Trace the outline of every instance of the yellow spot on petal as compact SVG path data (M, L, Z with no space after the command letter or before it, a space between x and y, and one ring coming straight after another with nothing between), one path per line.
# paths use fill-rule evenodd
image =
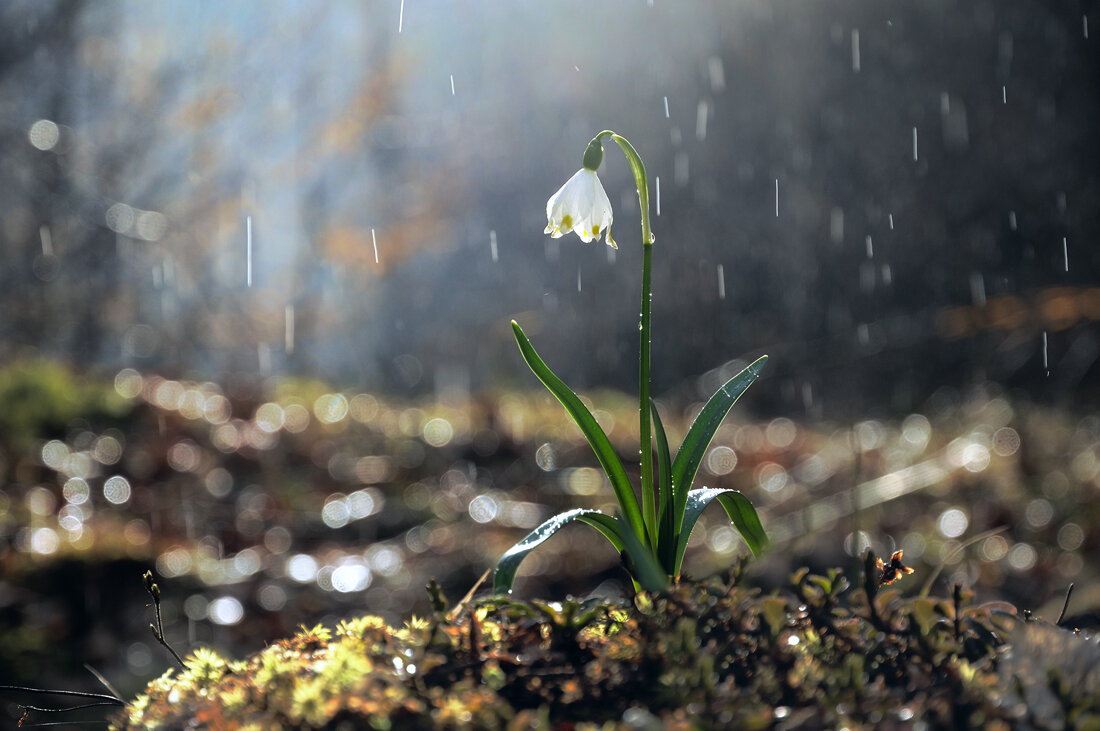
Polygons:
M569 230L573 228L573 221L571 215L567 214L563 216L560 224L560 228L565 230Z

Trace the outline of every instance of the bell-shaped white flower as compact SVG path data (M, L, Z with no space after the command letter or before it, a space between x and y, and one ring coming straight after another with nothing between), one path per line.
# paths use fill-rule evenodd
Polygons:
M552 238L558 238L571 231L575 233L586 243L605 235L606 244L614 249L618 248L611 234L613 214L609 200L595 170L582 167L548 200L547 207L548 223L544 232L551 234Z

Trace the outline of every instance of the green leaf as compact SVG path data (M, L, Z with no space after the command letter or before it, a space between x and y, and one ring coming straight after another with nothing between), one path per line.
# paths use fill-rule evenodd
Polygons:
M494 576L494 594L498 595L510 593L519 565L529 553L565 526L576 521L592 526L608 539L619 552L626 551L632 560L637 574L634 578L646 589L653 591L663 588L667 582L659 567L629 526L620 518L615 518L595 510L575 509L557 515L547 520L505 553L498 562Z
M657 444L659 511L659 530L655 548L656 553L667 574L672 574L677 536L673 496L670 452L666 434L655 403L653 403L651 411L654 424Z
M619 536L632 563L631 573L635 582L648 591L659 591L668 586L668 573L664 571L651 550L642 544L639 538L620 515L615 520L620 529Z
M581 430L597 457L610 482L621 510L635 534L639 537L645 536L644 523L635 493L623 466L602 428L574 392L550 370L537 353L517 322L513 320L512 325L517 343L526 362L534 373L562 404Z
M695 419L678 451L672 467L672 477L675 505L675 526L683 525L688 494L705 452L722 421L734 403L757 378L767 361L767 356L762 356L724 384L708 401Z
M722 505L734 526L755 556L759 556L768 545L768 539L755 508L745 496L736 490L716 488L703 488L689 491L683 525L677 545L677 551L674 565L675 575L679 573L690 535L704 509L715 499Z

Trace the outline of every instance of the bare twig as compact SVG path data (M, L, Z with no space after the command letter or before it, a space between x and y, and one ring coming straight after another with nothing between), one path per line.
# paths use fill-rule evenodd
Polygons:
M124 706L125 702L116 696L78 691L43 689L23 686L9 685L0 685L0 691L13 691L38 695L52 695L74 697L89 699L97 701L76 706L63 708L54 708L40 707L27 704L16 704L23 713L17 725L21 727L27 726L31 727L57 725L72 725L73 720L55 723L26 723L31 712L54 713L66 713L90 708L111 706L113 707ZM94 720L86 723L99 723Z
M86 664L83 666L113 695L121 699L121 695L103 675L90 665Z
M163 625L160 603L160 590L158 585L154 583L151 571L147 571L143 576L143 583L146 590L149 593L153 600L155 610L156 624L150 624L150 628L157 641L165 647L172 655L179 664L181 668L187 668L181 657L164 638Z
M489 568L484 572L467 593L455 606L449 614L448 619L453 620L457 618L461 612L472 599L475 593L488 578L493 569Z
M0 685L0 690L16 691L42 695L53 695L78 697L108 701L112 704L121 706L126 705L124 701L115 696L103 694L78 691L44 689L13 685Z
M1075 584L1071 582L1069 585L1067 590L1064 604L1058 619L1055 624L1060 626L1066 615L1072 594L1074 590Z

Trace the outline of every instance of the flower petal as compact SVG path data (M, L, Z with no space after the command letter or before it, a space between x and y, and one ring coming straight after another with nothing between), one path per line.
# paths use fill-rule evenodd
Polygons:
M583 168L569 179L547 202L547 216L548 222L545 232L556 238L571 230L587 243L605 234L608 246L618 247L610 236L610 230L613 214L608 197L595 171Z

